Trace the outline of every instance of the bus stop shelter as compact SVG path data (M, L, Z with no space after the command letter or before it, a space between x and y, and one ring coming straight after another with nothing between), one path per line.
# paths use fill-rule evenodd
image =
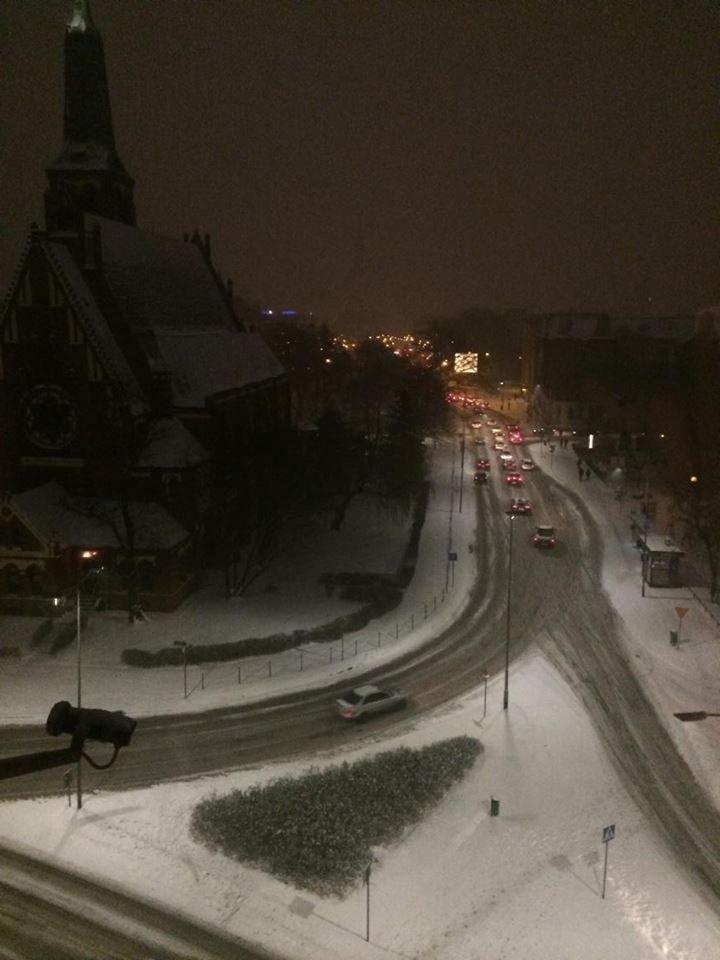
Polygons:
M682 587L681 562L684 552L667 539L658 535L648 534L643 540L642 560L643 566L643 578L649 587Z

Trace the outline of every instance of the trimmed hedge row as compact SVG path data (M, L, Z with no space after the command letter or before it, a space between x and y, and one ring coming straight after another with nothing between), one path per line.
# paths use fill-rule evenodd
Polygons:
M330 591L337 585L342 586L340 597L345 600L364 604L360 609L319 626L305 630L297 630L290 634L281 634L221 643L192 645L186 648L187 662L194 664L234 660L244 657L277 653L310 642L328 642L340 639L343 635L361 630L372 620L380 617L398 606L402 599L404 587L408 585L414 572L420 535L425 518L429 489L425 483L417 496L410 536L396 576L373 573L323 573L319 579ZM181 665L183 661L183 649L172 646L153 651L131 648L123 650L120 660L127 665L146 668Z
M347 763L320 771L312 770L301 778L284 777L264 786L257 786L220 797L214 795L195 806L191 819L191 836L211 849L246 864L266 870L285 882L320 895L342 896L357 882L372 857L372 847L397 842L406 828L415 823L442 799L447 790L467 773L483 748L475 738L463 736L437 742L421 749L399 748L351 764Z

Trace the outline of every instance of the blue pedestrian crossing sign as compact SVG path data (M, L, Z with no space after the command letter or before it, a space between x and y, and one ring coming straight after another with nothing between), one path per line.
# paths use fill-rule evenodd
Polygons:
M615 824L613 824L603 828L602 837L602 842L605 843L615 838Z

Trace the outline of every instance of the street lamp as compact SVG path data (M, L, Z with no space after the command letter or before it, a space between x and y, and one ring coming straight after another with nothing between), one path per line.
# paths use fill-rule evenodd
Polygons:
M184 641L174 641L174 646L181 648L183 652L183 667L184 689L184 697L186 700L188 695L187 676L187 650L190 645Z
M689 712L682 712L674 713L674 716L681 721L686 722L702 721L709 717L716 717L720 716L720 712L694 711Z
M503 708L507 711L509 703L509 675L510 641L511 601L512 579L512 558L513 536L513 526L514 514L508 514L510 522L509 533L508 564L507 598L506 607L506 634L505 657L504 691L503 698Z

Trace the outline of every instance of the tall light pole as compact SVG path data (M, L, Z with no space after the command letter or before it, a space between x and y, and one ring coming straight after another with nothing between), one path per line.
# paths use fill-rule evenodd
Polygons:
M645 589L647 573L648 559L648 552L647 541L649 521L649 479L646 475L645 484L643 511L644 516L643 533L643 549L641 569L641 595L645 597Z
M678 712L673 715L678 719L684 722L689 722L702 721L709 717L720 717L720 712L696 711L692 711L690 712Z
M509 703L509 673L510 651L510 633L511 611L512 583L512 558L513 536L513 526L514 514L508 514L510 523L509 532L508 567L507 595L506 612L506 634L505 657L504 691L503 698L503 708L507 711Z
M460 460L460 486L459 505L458 512L462 513L463 490L464 472L465 446L465 426L463 422L463 428L460 443L460 449L461 453Z
M187 680L187 652L188 644L184 641L174 641L174 646L182 648L183 654L183 667L184 689L184 697L186 700L188 695Z
M79 710L82 705L82 690L81 669L82 665L81 648L81 581L79 578L76 585L76 655L77 677L77 706ZM82 759L80 756L77 761L76 772L76 786L77 808L82 809L82 781L81 777L82 769Z

